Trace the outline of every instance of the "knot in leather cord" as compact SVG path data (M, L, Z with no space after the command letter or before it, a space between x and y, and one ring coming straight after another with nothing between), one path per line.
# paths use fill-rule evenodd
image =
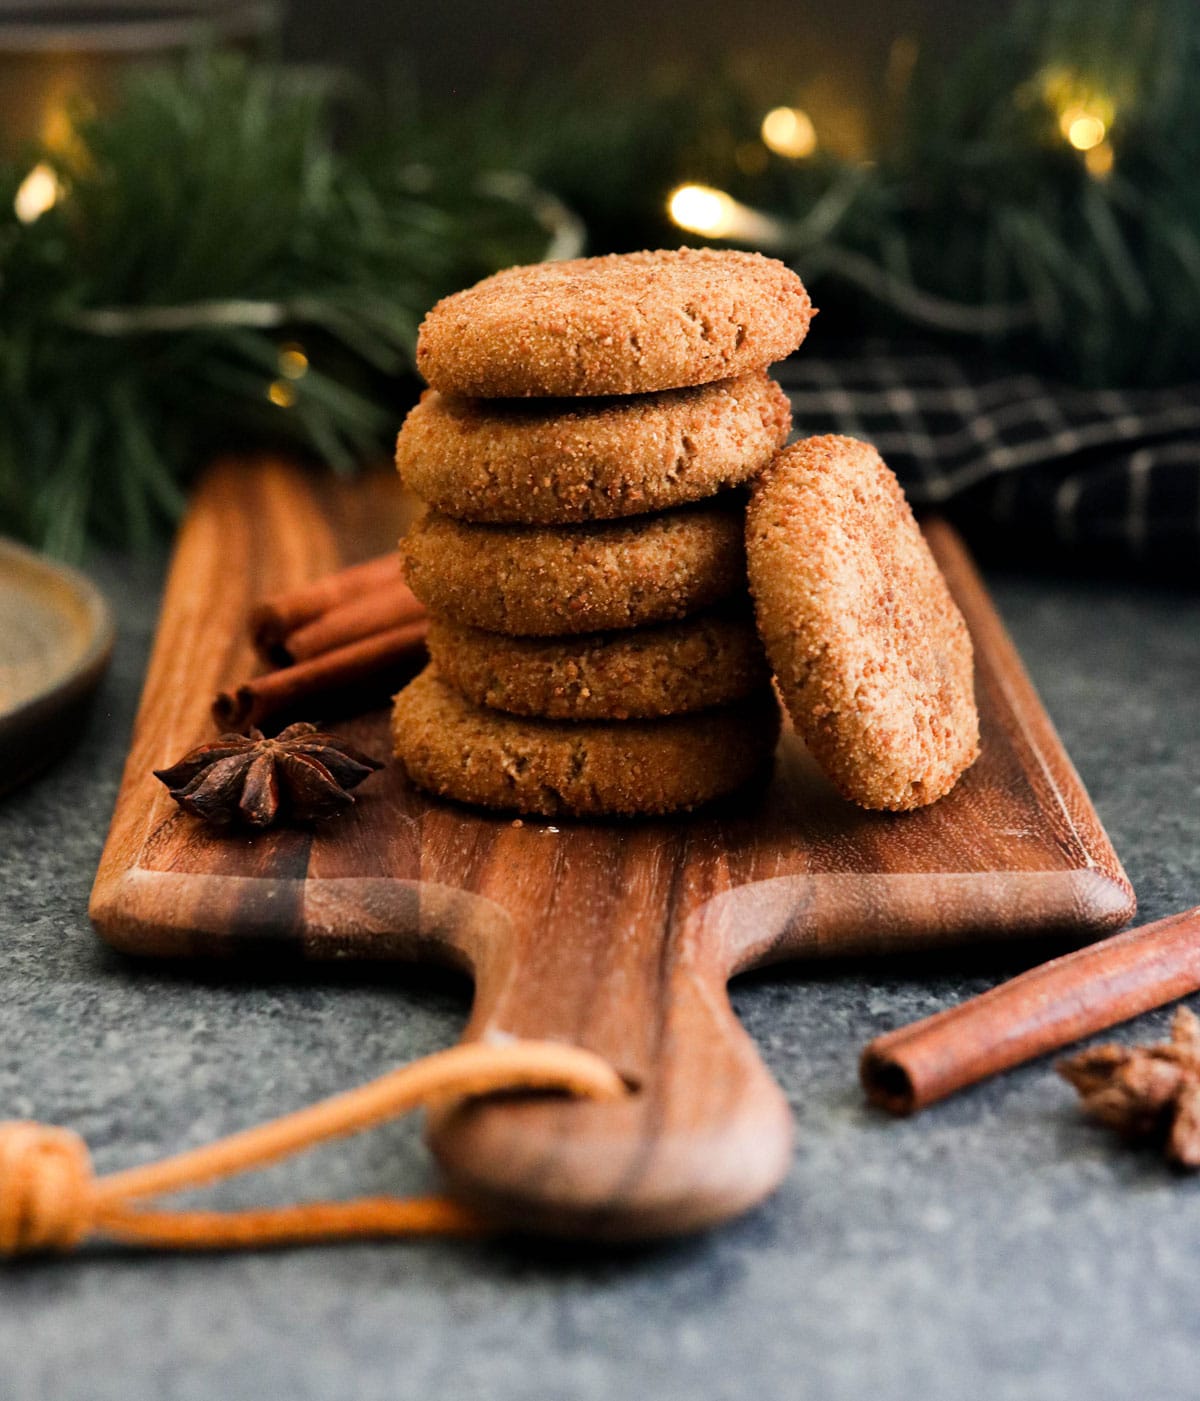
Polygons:
M74 1248L91 1229L94 1203L92 1163L85 1142L72 1131L28 1121L0 1121L0 1256L10 1257L37 1251L66 1251Z

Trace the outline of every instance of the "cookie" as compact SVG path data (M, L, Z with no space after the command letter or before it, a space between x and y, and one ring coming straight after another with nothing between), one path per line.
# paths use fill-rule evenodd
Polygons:
M746 585L741 497L700 504L654 515L583 525L548 527L465 523L431 510L414 523L401 546L407 582L432 613L491 632L546 636L622 629L678 618L714 603Z
M844 795L867 808L902 810L923 806L946 794L978 754L978 719L974 700L972 646L966 627L895 478L873 447L849 438L830 436L805 440L784 451L754 486L747 518L747 557L759 628L785 704L818 763Z
M741 251L683 248L673 251L649 251L509 268L439 302L426 316L418 336L417 367L431 386L445 393L484 398L625 395L704 384L759 369L792 353L805 338L814 309L800 279L780 261Z
M680 714L727 704L763 688L771 678L749 608L741 606L704 612L677 622L646 628L561 639L505 636L431 618L427 642L430 656L441 678L475 703L520 715L573 720L646 718Z
M444 682L430 666L396 697L393 719L394 750L414 783L440 796L487 807L549 817L565 814L585 817L655 815L692 808L737 789L764 768L775 746L779 716L773 693L767 688L739 704L693 715L641 721L577 722L519 718L477 706Z
M458 518L484 522L567 523L642 514L702 499L755 476L785 442L791 425L790 405L781 387L759 372L701 387L614 399L530 401L464 399L428 390L408 416L397 441L396 460L404 485L436 508Z

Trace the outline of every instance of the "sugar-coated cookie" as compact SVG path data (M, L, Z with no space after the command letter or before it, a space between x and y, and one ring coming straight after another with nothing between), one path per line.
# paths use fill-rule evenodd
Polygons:
M778 734L778 707L769 688L735 705L691 715L652 720L578 722L529 719L504 714L475 705L441 680L430 666L396 697L393 719L394 750L414 783L440 796L487 807L549 817L565 814L586 817L654 815L692 808L735 790L765 768Z
M418 335L417 366L431 386L445 393L486 398L636 394L708 383L759 369L792 353L805 337L814 310L801 280L782 263L759 254L728 250L683 248L597 257L510 268L440 301L426 316Z
M782 452L753 487L746 528L748 567L759 627L784 703L818 762L842 793L867 808L905 810L929 804L947 793L977 755L979 731L973 691L973 653L968 631L895 477L872 446L846 437L828 436L805 440Z
M622 631L561 638L511 637L432 618L427 639L430 656L442 680L478 704L522 715L571 720L648 718L685 713L731 703L767 686L771 675L748 606L709 610L673 623Z
M791 424L790 406L783 390L763 373L755 372L701 387L617 398L530 401L465 399L427 390L408 416L397 440L396 460L404 485L437 509L461 519L498 523L568 523L643 514L701 499L748 480L766 465L786 440Z
M743 504L741 495L641 517L569 527L468 524L431 510L413 524L401 547L407 582L432 613L493 632L544 636L622 629L679 618L714 603L745 586Z

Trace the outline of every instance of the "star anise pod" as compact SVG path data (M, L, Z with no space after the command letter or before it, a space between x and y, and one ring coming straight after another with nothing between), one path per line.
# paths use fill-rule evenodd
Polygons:
M1183 1168L1200 1169L1200 1018L1183 1006L1175 1013L1171 1042L1138 1046L1107 1044L1090 1049L1058 1064L1059 1073L1079 1091L1085 1111L1129 1138L1163 1143L1167 1158Z
M252 728L247 736L231 733L195 748L174 765L154 772L183 810L214 825L226 825L239 820L253 827L267 827L281 817L305 821L329 818L355 802L349 791L384 765L335 735L319 731L315 725L295 722L271 739Z

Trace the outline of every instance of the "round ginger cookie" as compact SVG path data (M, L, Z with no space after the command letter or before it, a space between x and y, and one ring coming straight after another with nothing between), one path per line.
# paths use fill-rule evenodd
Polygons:
M483 398L627 395L705 384L759 369L792 353L805 338L814 309L800 279L780 261L755 253L701 247L603 256L509 268L438 302L421 323L417 348L417 367L431 386L444 393Z
M904 810L923 806L945 795L978 754L978 720L973 691L973 651L968 631L897 481L872 446L846 437L828 436L805 440L782 452L754 486L747 518L748 569L759 627L784 703L818 763L843 794L866 808Z
M428 390L409 414L397 439L396 460L404 485L435 508L457 518L490 523L569 523L646 513L706 498L757 475L785 442L791 425L790 403L781 388L760 371L701 387L613 399L530 401L464 399Z
M717 609L658 626L560 639L503 636L432 617L426 642L440 678L477 704L520 715L571 720L649 718L693 712L737 701L769 684L770 672L748 607Z
M548 817L564 814L586 817L656 815L688 809L734 791L762 771L773 752L779 725L778 707L769 687L735 705L692 715L650 720L574 722L516 717L475 705L439 678L434 667L428 667L396 697L393 715L394 750L413 782L439 796L486 807Z
M743 515L740 498L703 503L653 515L584 525L548 527L465 523L431 510L414 523L401 545L407 584L432 613L495 633L542 636L617 630L679 618L716 602L745 587Z

